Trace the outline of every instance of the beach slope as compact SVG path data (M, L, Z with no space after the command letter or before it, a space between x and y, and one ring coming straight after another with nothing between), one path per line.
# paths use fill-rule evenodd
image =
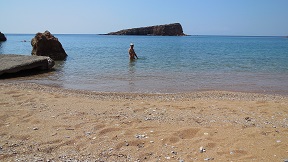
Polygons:
M288 158L288 97L282 96L227 92L201 92L185 94L130 94L102 93L79 91L73 91L31 84L8 84L0 83L0 161L86 161L200 161L208 160L221 161L283 161Z

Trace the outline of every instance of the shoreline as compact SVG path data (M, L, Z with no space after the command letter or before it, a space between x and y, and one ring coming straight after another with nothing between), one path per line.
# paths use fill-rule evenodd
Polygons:
M54 77L54 75L60 70L56 68L51 71L46 73L44 72L38 73L35 71L28 71L24 73L25 74L20 73L4 76L0 79L5 84L36 84L49 87L56 87L62 89L80 91L84 91L104 93L121 93L125 94L129 93L136 94L182 94L204 92L211 92L215 91L222 92L243 93L252 94L264 94L271 95L288 96L288 91L284 82L280 80L279 84L269 85L273 83L265 83L265 87L261 87L262 83L258 85L253 84L249 85L234 84L221 85L209 84L205 87L206 86L202 86L197 87L197 84L193 85L183 86L185 84L179 85L173 85L168 80L167 84L170 85L166 87L158 84L152 84L152 80L148 80L147 83L136 82L132 84L138 84L135 86L130 86L130 82L124 84L117 80L115 83L105 85L102 79L98 80L100 84L82 81L83 82L76 82L70 83L66 80L67 81L52 80L52 82L50 78ZM43 79L48 77L49 79ZM203 85L207 84L205 82Z
M288 159L288 143L288 115L288 96L236 92L216 91L169 94L111 93L94 92L90 91L71 90L31 83L0 83L0 161L108 161L246 161L283 161Z
M288 98L288 95L282 94L259 93L255 92L242 92L238 91L216 90L203 90L188 92L166 93L159 93L125 92L111 92L87 90L71 89L50 85L41 84L29 82L7 82L5 83L0 83L0 86L18 88L16 89L29 90L27 89L51 93L59 93L65 95L73 96L77 97L100 98L104 98L106 97L112 99L132 99L136 100L143 99L160 99L165 97L169 100L197 99L201 98L206 99L218 99L247 100L251 100L258 99L256 100L275 99L283 99Z

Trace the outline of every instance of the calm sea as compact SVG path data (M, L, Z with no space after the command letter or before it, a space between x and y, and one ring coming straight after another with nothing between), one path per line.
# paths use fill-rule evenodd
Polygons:
M283 94L288 95L288 39L283 37L249 37L215 36L187 36L183 37L129 36L81 35L74 35L55 35L62 44L68 56L67 60L56 62L55 70L48 73L24 77L9 79L2 79L1 82L32 82L62 87L70 89L75 89L110 92L130 92L153 93L166 93L189 92L207 90L222 90L248 92L253 92ZM19 54L30 55L32 49L30 40L35 36L27 33L26 35L6 34L8 41L0 43L0 54ZM131 62L128 56L129 43L134 43L136 52L139 58L138 60Z

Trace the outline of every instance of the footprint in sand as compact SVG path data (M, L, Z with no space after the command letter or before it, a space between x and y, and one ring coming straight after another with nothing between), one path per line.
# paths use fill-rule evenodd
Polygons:
M103 135L113 132L122 130L119 128L104 128L106 129L102 129L99 133L99 135Z
M180 141L181 139L180 138L175 136L170 136L172 137L164 138L162 143L165 144L174 144Z
M20 92L16 91L7 91L9 92L5 92L4 94L8 94L8 95L12 94L16 94Z
M188 129L183 129L178 131L170 136L166 138L164 138L162 143L165 144L174 144L179 142L184 139L191 139L195 137L196 135L200 130L201 129L195 128L190 128Z
M182 139L190 139L195 137L196 135L200 130L199 128L191 128L187 129L181 130L175 133L174 135L180 137Z

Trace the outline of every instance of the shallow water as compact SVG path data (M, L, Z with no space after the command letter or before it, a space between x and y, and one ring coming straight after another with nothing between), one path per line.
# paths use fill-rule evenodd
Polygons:
M130 92L153 93L169 93L186 92L208 90L221 90L284 94L288 94L288 39L283 37L237 37L215 36L196 36L174 37L138 36L118 36L92 35L74 35L54 35L59 39L68 55L67 61L56 62L55 71L43 74L4 80L0 81L9 81L32 82L62 87L72 89L77 89L110 92ZM30 55L32 49L30 42L34 35L24 35L6 34L8 41L0 43L0 54L21 54ZM135 43L135 51L140 59L130 62L128 55L128 49L131 42Z

